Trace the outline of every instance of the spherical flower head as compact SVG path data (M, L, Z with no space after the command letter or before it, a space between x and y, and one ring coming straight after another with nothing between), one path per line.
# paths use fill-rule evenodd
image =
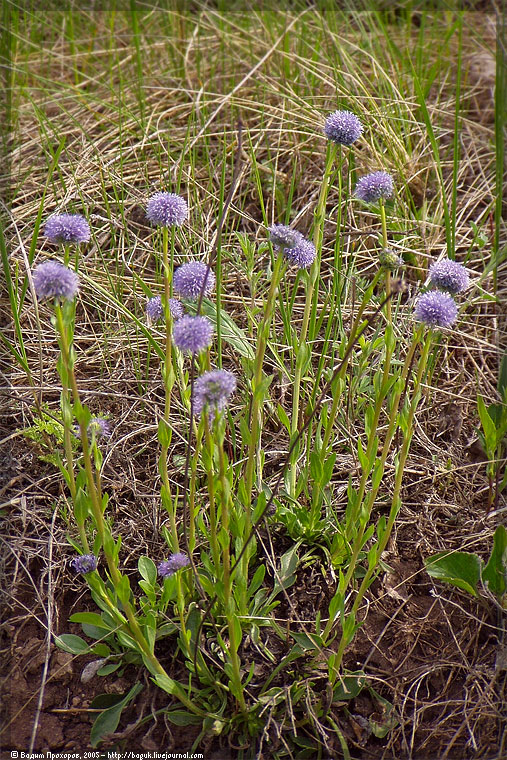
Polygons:
M466 290L469 286L470 282L467 270L460 263L447 259L431 264L429 271L430 281L436 287L452 294L456 294Z
M223 410L226 406L230 397L236 389L236 378L234 374L225 370L214 370L203 373L194 383L193 398L193 408L196 415L200 415L206 407L212 418L218 412Z
M316 256L316 250L313 244L308 240L299 232L285 225L275 224L269 228L270 240L277 249L282 249L284 256L289 263L301 268L310 268L314 261Z
M74 558L71 562L71 566L76 574L86 574L92 572L96 570L98 561L96 556L92 554L85 554Z
M298 242L302 235L288 226L281 224L275 224L268 228L270 240L276 248L292 248L297 245Z
M178 552L171 555L166 561L162 561L158 566L158 574L162 577L168 577L173 575L177 571L189 565L190 561L186 554Z
M326 135L330 141L343 145L350 145L360 137L363 131L363 127L360 121L356 115L348 111L342 111L338 110L327 117L324 130Z
M88 425L87 431L90 438L94 435L96 439L101 438L109 438L112 432L111 425L108 420L101 417L93 417L90 421Z
M149 299L146 305L146 313L150 323L154 323L163 318L164 314L162 304L161 296L156 296ZM181 318L184 314L183 308L180 302L177 299L169 298L169 305L171 316L174 321Z
M388 198L393 195L394 187L393 179L391 175L384 171L379 171L364 176L357 182L355 190L355 197L368 203L372 203L382 199Z
M46 261L39 265L33 272L33 282L38 299L48 298L72 300L76 296L79 286L79 280L76 273L58 262L54 261Z
M161 300L161 296L156 296L149 299L146 304L146 314L150 322L155 323L163 317L163 309Z
M52 243L64 243L62 244L88 242L90 239L90 228L85 217L79 214L60 214L51 216L45 223L44 234Z
M415 317L417 321L422 322L431 327L450 327L455 321L457 317L457 307L455 302L451 296L447 293L438 291L429 291L420 296L415 307Z
M389 248L385 248L380 252L379 257L379 261L382 267L387 270L391 270L399 268L404 266L404 262L403 258L397 255L395 251Z
M163 226L181 226L188 216L188 207L186 201L180 196L173 193L161 192L157 192L149 198L147 205L146 214L149 221L156 225Z
M201 291L204 289L204 296L210 295L214 288L216 280L215 275L206 263L199 261L191 261L181 265L175 270L173 278L173 290L180 296L189 300L197 300L200 296Z
M173 330L173 340L175 345L184 353L196 354L204 350L210 346L212 341L213 329L211 322L206 317L198 316L185 316L175 322Z
M283 248L283 254L289 263L303 269L307 269L311 267L316 257L316 251L315 247L311 241L307 240L304 236L300 234L295 246L290 248Z

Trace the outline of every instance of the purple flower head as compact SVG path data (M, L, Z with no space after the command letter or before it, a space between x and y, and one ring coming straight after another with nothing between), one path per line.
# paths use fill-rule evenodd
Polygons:
M149 299L146 305L146 313L150 323L154 323L163 318L164 314L162 304L161 296L157 296ZM173 320L175 321L183 316L184 312L181 304L177 299L169 298L169 304L170 312Z
M200 415L207 407L211 416L224 409L227 404L229 398L236 388L236 378L234 374L228 371L222 370L214 370L203 373L194 383L193 398L193 407L195 415Z
M298 242L301 237L301 233L298 232L285 225L279 224L275 224L268 228L268 230L270 236L270 240L275 247L280 248L293 248Z
M277 249L282 249L284 256L289 263L301 268L310 268L314 261L316 256L316 250L314 245L299 232L285 225L277 224L269 228L270 240Z
M182 352L194 354L202 351L210 346L212 341L213 329L211 322L206 317L198 316L185 316L175 322L173 330L173 339L174 343Z
M291 248L283 248L283 254L290 264L292 264L300 268L307 269L311 267L316 257L316 249L312 242L308 240L301 235L295 246Z
M173 278L173 289L180 296L189 300L197 300L203 288L205 296L209 295L214 289L216 280L215 275L205 262L197 261L191 261L181 265L175 270Z
M178 552L173 554L165 561L160 562L158 566L158 574L162 577L168 577L173 575L177 571L189 565L190 561L186 554Z
M146 304L146 314L150 322L155 323L163 317L163 311L161 299L161 296L157 296L149 299Z
M94 436L96 441L101 438L109 438L112 433L111 425L108 420L101 417L93 417L90 421L87 427L87 436L90 441ZM80 438L81 434L79 425L75 424L72 429L76 437Z
M53 243L81 243L90 241L90 228L86 219L81 214L60 214L51 216L45 223L44 234Z
M325 123L324 131L329 140L338 144L346 145L350 145L360 137L363 131L363 127L360 121L356 115L348 111L342 111L338 110L328 116Z
M181 226L188 216L188 207L186 201L180 196L173 193L161 192L157 192L149 198L147 205L146 214L149 221L156 225L163 226Z
M447 293L436 291L428 291L419 297L415 307L415 317L417 321L422 322L431 327L450 327L455 321L457 317L457 307L452 297Z
M110 423L105 419L101 417L93 417L90 421L87 428L88 434L91 438L94 434L96 439L101 438L109 438L112 432Z
M363 176L358 181L354 193L357 198L371 204L381 199L392 197L394 188L392 175L384 171L379 171Z
M467 270L460 263L447 259L431 264L429 271L430 281L436 287L452 294L456 294L465 290L469 287L470 282Z
M79 286L79 279L75 272L56 261L46 261L39 265L33 272L33 281L36 293L39 299L47 298L72 300L77 293Z
M75 573L84 575L93 571L96 570L98 561L96 556L92 554L85 554L74 558L70 563Z

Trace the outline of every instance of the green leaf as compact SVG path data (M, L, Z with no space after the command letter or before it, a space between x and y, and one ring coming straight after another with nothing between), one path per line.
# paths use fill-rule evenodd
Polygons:
M97 671L97 675L102 676L100 677L106 676L114 672L120 667L121 663L116 662L118 663L112 663L105 665L98 670Z
M160 419L158 426L158 439L161 446L167 448L170 446L172 435L172 431L167 422L163 419Z
M115 705L105 710L96 719L92 727L90 735L90 743L92 747L96 747L105 736L114 732L118 726L122 711L127 704L142 690L143 686L138 683L133 686L125 697Z
M504 594L506 590L507 560L507 531L504 525L499 525L494 533L493 548L487 564L482 571L482 578L483 582L487 583L490 590L497 595L500 596Z
M73 634L63 634L54 637L54 642L60 649L73 654L81 654L90 652L90 646L80 637Z
M264 565L260 565L256 570L252 579L249 585L247 594L250 599L259 588L263 581L265 574L266 569Z
M150 558L146 556L141 556L138 561L138 567L139 571L142 576L151 586L155 585L157 577L157 569L155 564Z
M130 599L130 584L128 576L122 575L119 580L115 585L115 589L117 594L119 598L123 604L127 604Z
M112 653L108 645L102 642L95 644L91 649L91 651L98 656L105 658L107 657Z
M220 320L221 334L224 341L228 343L242 356L251 360L255 359L255 354L247 336L241 328L237 326L228 313L221 309L220 312ZM203 299L201 306L201 314L208 317L216 330L217 319L216 304L208 299ZM189 311L195 313L196 304L187 303L186 305Z
M95 639L103 639L111 634L111 629L88 624L83 622L81 625L84 634L90 638ZM118 626L114 626L114 630Z
M341 677L340 682L334 687L334 701L345 701L355 698L359 694L366 684L366 678L363 671L352 671Z
M488 412L481 396L478 396L477 401L478 412L483 430L487 455L494 455L496 448L497 440L496 427L494 422Z
M277 406L277 414L280 421L284 426L289 433L290 433L291 429L291 427L289 419L285 411L282 406L279 404Z
M280 560L280 568L278 572L278 577L275 577L274 587L270 597L272 600L282 589L286 589L292 585L295 581L295 572L297 568L299 560L297 553L298 545L296 545L283 554Z
M100 627L105 627L104 622L102 618L99 614L95 613L89 613L85 612L83 613L76 613L70 616L69 621L79 623L86 623Z
M323 642L321 637L315 634L297 633L291 631L291 635L299 646L305 651L312 650L316 650L323 647Z
M498 381L498 391L502 399L507 402L507 352L502 358L500 365Z
M425 560L426 570L430 576L437 579L451 584L477 597L477 588L480 578L481 564L478 556L474 554L466 552L441 552Z
M170 722L176 725L184 726L189 725L198 725L203 721L200 717L187 712L178 710L173 711L167 711L163 714Z

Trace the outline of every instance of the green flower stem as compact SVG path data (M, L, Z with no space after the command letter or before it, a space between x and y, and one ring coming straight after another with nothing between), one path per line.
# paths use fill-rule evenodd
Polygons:
M412 363L414 354L420 338L416 337L412 342L405 358L404 364L393 400L389 416L389 423L380 457L377 461L383 473L398 422L397 418L399 405ZM372 508L383 480L380 480L378 486L369 492L367 498L367 517L362 522L356 533L352 549L352 553L347 572L343 579L342 586L344 590L348 587L355 570L358 557L363 544L363 537L368 523ZM325 642L329 635L335 622L330 618L322 635ZM364 496L364 488L363 486L361 500L358 499L358 506L356 512L356 519L361 507L361 503ZM361 484L366 483L367 479L363 471ZM374 439L376 425L372 425L372 438Z
M206 448L207 481L209 501L209 507L210 541L213 563L218 576L220 565L220 553L217 538L217 525L216 502L214 473L213 469L214 449L214 441L211 435L209 425L208 415L204 414L204 424Z
M368 569L362 581L349 614L354 618L372 579L373 575L377 568L380 558L388 543L401 503L400 498L404 469L410 448L413 432L413 423L420 396L420 388L427 366L427 360L433 337L429 331L425 341L419 362L411 401L409 409L403 442L398 461L394 488L391 503L391 507L386 526L378 542L375 554L377 562L369 562ZM331 683L335 682L347 643L346 638L342 634L330 676ZM414 350L420 339L422 330L418 330L413 343ZM409 370L411 358L410 351L405 364L407 376ZM401 391L398 397L398 403L401 396Z
M232 679L235 687L235 691L242 713L247 712L242 686L238 650L240 643L237 639L237 614L233 607L233 601L231 575L230 552L229 509L231 499L229 483L226 476L226 467L223 446L223 437L217 432L220 421L217 415L215 427L217 434L217 441L219 465L219 473L221 508L221 532L225 539L222 545L222 558L225 609L228 624L229 638L229 654L231 659L232 673Z
M115 587L120 585L122 577L116 565L114 554L111 550L112 538L105 522L101 504L99 500L92 468L92 462L89 449L87 435L87 428L82 416L82 407L73 366L70 359L70 351L62 311L60 304L56 303L55 308L57 328L60 335L63 363L69 380L80 429L83 454L83 458L91 502L92 511L97 531L104 553L111 578ZM163 668L151 650L136 619L135 614L129 601L125 599L123 606L129 625L129 631L137 643L153 674L167 676Z
M380 214L382 229L382 242L384 250L388 248L387 225L386 220L385 205L382 199L380 201ZM391 274L389 269L386 269L386 273L385 278L386 278L385 287L386 295L389 295L391 290ZM392 324L391 305L391 298L386 303L386 317L388 324ZM388 367L390 362L386 362L386 366Z
M336 155L336 145L329 144L326 159L326 163L319 198L314 217L314 230L313 241L316 251L316 258L308 274L305 304L302 323L299 335L293 391L292 415L291 420L291 440L296 436L299 425L300 411L300 391L303 372L305 368L308 349L306 342L314 298L314 294L318 299L318 291L316 287L320 270L326 204L331 176ZM291 462L289 476L289 494L294 499L296 494L298 449L296 448Z
M340 379L344 379L350 358L350 355L342 366L333 383L337 391L333 393L333 402L328 417L321 450L324 457L329 445L334 426L334 424L341 399L341 392L338 390L341 388ZM380 269L375 275L370 285L366 291L351 329L350 336L351 341L358 331L361 318L367 305L370 301L375 287L379 280L381 275Z
M245 525L244 529L245 545L241 562L241 573L243 578L248 578L248 571L250 552L246 547L252 532L252 497L254 481L255 465L257 461L257 486L260 490L262 475L260 461L260 447L261 413L264 396L264 392L261 387L264 375L263 370L264 357L276 301L277 293L283 270L283 252L281 251L276 255L263 317L258 332L256 353L254 361L254 376L252 381L251 428L251 433L248 451L248 457L245 472L245 499L244 503L245 513ZM247 607L246 586L242 594L241 610L244 615Z
M165 225L162 229L162 243L164 290L163 306L165 321L165 356L163 377L164 381L165 399L163 420L167 429L165 433L169 433L169 425L172 389L175 381L175 375L172 364L172 343L171 339L172 321L169 302L171 297L174 242L174 233L171 240L171 258L169 262L168 229ZM169 444L164 442L161 446L161 452L159 462L159 470L167 498L166 503L171 506L168 510L171 534L173 544L171 548L175 552L179 551L179 543L174 505L171 495L171 490L168 472L168 454ZM166 441L170 436L166 435Z
M251 412L251 437L245 474L246 496L246 518L245 535L249 534L251 526L251 505L254 479L255 465L259 445L260 429L260 415L263 398L260 389L263 377L263 362L276 300L277 291L281 277L283 260L283 255L280 251L275 260L270 286L265 306L264 315L259 328L256 353L254 363L253 394ZM261 473L258 473L258 485L260 485Z
M203 432L202 425L199 425L196 432L196 437L195 452L190 464L190 475L188 493L188 509L189 519L188 542L188 550L189 554L193 553L195 549L196 539L196 518L197 516L195 504L195 500L197 476L197 469L202 443Z

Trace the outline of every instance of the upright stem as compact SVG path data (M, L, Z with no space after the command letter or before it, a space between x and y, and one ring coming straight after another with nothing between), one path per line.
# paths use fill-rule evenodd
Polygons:
M171 496L171 491L168 472L168 450L169 446L166 442L169 438L169 425L172 387L175 381L175 376L172 364L172 347L171 336L172 322L169 303L171 295L172 273L174 241L172 237L171 252L171 262L169 262L168 247L168 228L164 226L162 230L163 275L164 281L164 300L163 307L165 319L165 346L164 379L165 399L163 420L166 427L166 434L164 438L164 442L161 446L160 463L159 467L163 485L167 497L166 502L169 506L169 519L174 552L178 552L179 544L174 506Z
M349 362L349 358L344 362L337 377L333 382L337 390L333 394L333 400L330 412L328 418L324 435L322 447L323 457L328 447L333 430L334 422L338 409L341 397L339 390L340 387L338 378L344 378ZM379 269L367 290L359 308L358 312L351 329L350 334L352 337L356 334L363 314L366 307L369 302L374 289L381 276L381 270Z
M420 395L420 387L426 368L428 356L432 341L432 336L430 331L427 336L419 362L410 406L408 414L403 442L398 461L390 511L385 529L379 539L375 552L376 562L369 562L367 571L360 586L349 614L354 617L371 582L372 577L377 568L380 558L388 543L396 517L400 507L400 496L403 479L404 469L410 448L413 431L413 422ZM348 640L342 635L333 666L331 677L333 683L340 667ZM414 342L418 342L420 333L417 333Z
M122 577L116 565L114 554L111 547L114 543L105 522L101 505L99 501L92 466L87 436L87 428L84 422L81 403L75 375L70 359L70 352L61 307L57 302L55 309L57 325L61 340L62 356L69 380L80 429L84 464L93 514L97 531L104 553L111 578L115 587L119 587ZM130 631L140 648L153 674L167 675L158 660L152 652L140 628L131 605L127 599L123 599L122 603L129 625Z
M208 464L207 480L209 503L210 542L213 561L216 573L218 574L220 565L220 555L217 537L217 521L216 506L215 487L213 466L214 448L214 442L210 432L207 413L204 421L205 429L205 439L207 451Z
M219 461L219 473L221 500L221 527L226 538L222 545L223 549L222 559L224 592L225 610L228 623L229 639L229 651L232 669L232 679L234 683L236 693L242 712L246 712L246 706L243 693L243 688L241 680L240 663L238 652L240 641L237 640L236 612L233 608L233 603L231 576L229 522L230 491L225 472L225 459L222 441L217 434L217 441ZM218 424L214 427L218 428Z
M255 463L258 459L258 452L260 448L261 410L264 395L261 388L263 377L263 362L276 300L277 293L282 271L283 254L281 250L276 256L269 290L265 306L264 315L259 329L254 366L253 391L251 410L251 434L245 473L245 524L244 531L245 543L241 561L242 577L248 580L249 553L246 547L252 532L252 498L255 467ZM241 609L242 614L246 614L246 606L247 600L245 587L242 600ZM262 475L259 464L257 475L258 487L260 487Z
M385 205L382 198L380 201L380 214L382 229L382 242L384 250L388 248L387 225L386 220ZM391 274L389 269L386 269L386 295L389 295L391 288ZM386 318L389 325L392 321L391 314L391 298L386 303Z
M316 258L309 272L303 318L299 335L293 391L291 426L291 439L295 436L299 427L300 407L300 393L302 376L306 363L307 350L306 341L316 286L320 270L325 214L330 179L336 154L336 146L329 143L327 152L326 163L319 198L314 217L314 231L313 240L317 253ZM297 469L297 463L298 453L296 448L291 464L289 476L289 492L293 499L296 495Z
M265 306L264 315L259 330L256 353L254 363L253 394L251 412L251 438L245 475L247 510L247 527L251 527L251 516L250 511L254 477L254 467L259 443L260 421L260 410L262 402L262 395L259 390L263 377L263 362L272 318L280 279L283 260L281 251L276 257L269 290Z

